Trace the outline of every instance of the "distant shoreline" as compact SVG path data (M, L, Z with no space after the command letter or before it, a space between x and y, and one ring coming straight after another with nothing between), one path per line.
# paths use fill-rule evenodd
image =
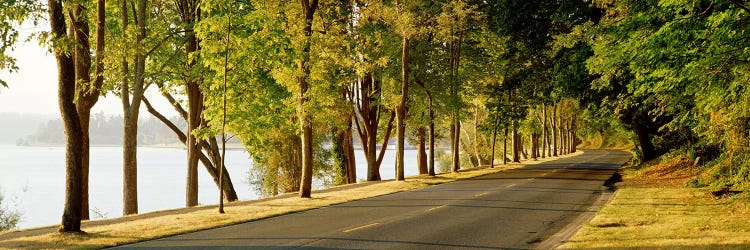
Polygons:
M145 148L160 148L181 149L185 149L185 146L181 144L151 144L149 145L138 145L138 147ZM0 144L0 145L22 147L64 147L64 144L39 144L23 145L13 144L7 143L9 144ZM122 147L122 145L114 144L94 144L90 147L99 148L118 147ZM227 150L246 150L243 146L239 144L227 144Z

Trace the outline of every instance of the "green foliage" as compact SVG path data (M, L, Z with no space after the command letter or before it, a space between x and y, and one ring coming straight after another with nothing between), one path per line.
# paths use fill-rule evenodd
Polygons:
M5 204L3 203L4 199L1 192L0 194L0 232L8 230L14 229L20 221L21 216L18 212L14 211Z
M38 1L34 0L14 0L12 1L0 1L0 71L6 71L12 73L18 71L15 58L10 55L10 53L18 42L20 33L18 28L29 24L38 25L39 21L45 16L43 5ZM8 83L0 78L0 86L4 87L8 87Z
M721 148L722 153L712 168L716 181L726 178L729 184L745 182L743 174L747 168L743 161L749 137L748 108L750 96L744 86L748 79L747 59L750 55L747 36L750 31L745 23L750 20L747 6L743 2L673 1L601 1L596 4L605 9L605 15L599 24L592 28L586 27L589 31L590 41L594 55L586 62L590 72L599 76L594 82L593 87L604 95L603 105L610 107L627 124L644 120L650 123L648 130L657 151L663 152L686 145L692 148Z

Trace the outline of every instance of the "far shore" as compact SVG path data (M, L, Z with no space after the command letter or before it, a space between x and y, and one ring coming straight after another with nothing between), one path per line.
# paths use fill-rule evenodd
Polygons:
M150 144L146 145L138 145L138 147L149 148L166 148L183 149L186 147L182 144ZM7 144L13 146L14 145L20 147L64 147L64 144L35 144L27 145ZM245 150L244 146L240 144L227 144L227 150ZM92 144L91 147L103 147L101 148L110 147L123 147L119 144Z

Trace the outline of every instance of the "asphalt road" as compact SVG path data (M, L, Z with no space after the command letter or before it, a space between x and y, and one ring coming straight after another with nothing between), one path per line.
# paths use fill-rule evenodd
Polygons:
M372 198L221 228L191 233L119 247L130 249L158 248L165 249L284 249L292 248L317 249L493 249L517 248L524 249L542 247L541 243L572 223L582 223L579 219L599 199L603 189L602 184L625 162L630 158L630 154L622 151L587 150L582 155L470 179Z

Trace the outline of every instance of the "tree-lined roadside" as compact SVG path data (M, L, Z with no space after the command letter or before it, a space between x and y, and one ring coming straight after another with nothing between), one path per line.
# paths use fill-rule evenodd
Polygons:
M428 176L408 177L405 182L392 181L380 182L368 182L338 187L329 190L313 191L316 200L297 199L296 194L289 194L267 199L227 204L226 214L222 215L215 213L215 205L155 212L100 221L89 221L82 224L87 234L73 235L55 234L55 227L25 230L0 234L0 249L27 248L62 248L67 249L90 248L99 248L135 242L188 232L234 224L300 211L407 190L411 190L453 181L475 177L510 169L515 169L528 165L533 165L551 161L559 158L554 157L541 161L534 161L491 168L486 167L453 173L439 174L434 177Z
M168 127L186 148L184 207L198 206L198 171L207 171L229 203L237 198L222 155L226 133L235 136L252 156L249 178L265 196L294 193L313 202L312 181L315 177L328 186L356 183L355 136L359 139L367 164L367 181L381 181L381 165L390 140L396 139L395 177L402 182L406 166L416 167L421 174L434 175L437 168L456 173L468 167L493 166L498 154L503 163L573 154L584 139L587 145L602 144L611 136L615 145L632 140L639 163L681 151L701 172L691 186L720 188L739 193L750 187L750 93L745 85L750 79L750 6L743 1L673 0L490 0L286 0L282 1L190 0L47 0L0 0L0 70L17 71L15 59L9 54L19 41L18 27L26 23L50 25L32 37L44 44L56 58L60 114L65 133L66 190L60 231L80 233L80 223L88 217L88 184L90 136L90 110L101 95L115 95L122 100L123 123L122 182L123 215L137 214L139 190L137 150L141 105ZM185 130L156 110L143 94L149 87L158 90L187 124ZM404 162L405 142L418 146L417 162ZM14 87L0 78L1 87Z

